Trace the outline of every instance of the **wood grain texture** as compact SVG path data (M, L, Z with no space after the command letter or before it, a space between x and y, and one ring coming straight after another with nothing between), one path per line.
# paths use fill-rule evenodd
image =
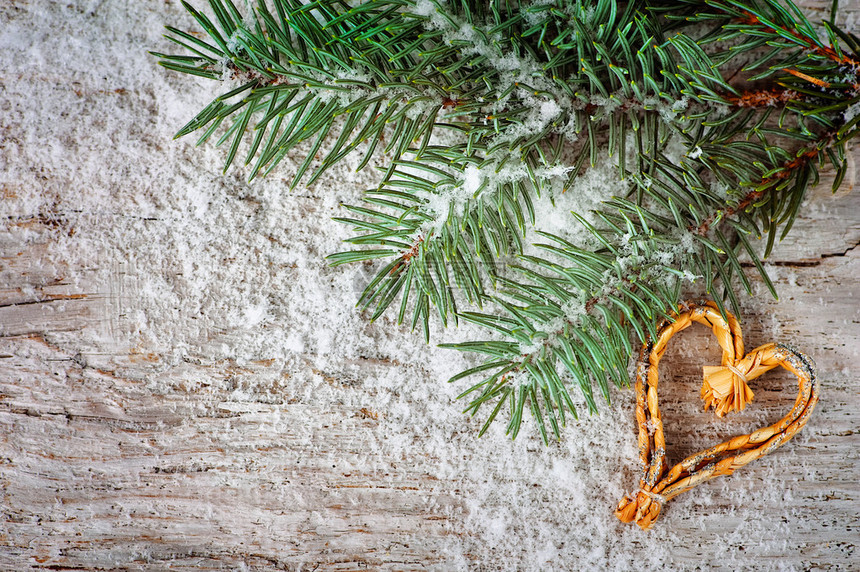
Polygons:
M755 280L756 297L743 299L745 340L749 348L770 341L788 341L816 358L822 385L822 402L801 435L774 455L669 504L654 531L645 534L613 522L618 492L636 479L632 391L614 392L615 409L568 428L568 441L545 450L532 435L510 443L498 432L478 441L479 421L462 417L456 393L435 375L437 353L408 332L358 319L346 323L367 337L356 350L333 362L324 342L313 342L328 314L305 313L288 299L303 288L325 290L331 305L347 311L352 299L337 271L314 267L310 285L293 284L306 259L319 260L337 241L326 222L345 183L331 177L290 197L279 230L259 230L276 180L256 191L235 174L219 175L220 152L168 141L178 116L168 101L195 86L171 76L151 86L114 67L111 49L139 53L139 65L158 78L143 50L165 49L154 23L188 22L177 2L53 2L15 0L0 7L0 28L43 30L47 20L57 35L32 33L34 54L107 37L98 65L64 70L6 62L0 85L0 153L7 176L0 185L0 505L0 569L257 570L590 569L857 569L860 558L860 375L860 198L853 173L839 192L831 195L827 179L813 192L792 233L770 259L781 298L775 302ZM663 359L664 415L675 460L718 439L780 417L797 392L790 375L773 373L755 381L756 402L726 428L697 403L702 363L716 363L719 353L706 330L686 331ZM306 341L284 354L269 348L218 303L250 300L260 290L270 291L270 311ZM200 225L202 236L235 225L237 252L212 253L212 268L182 268L175 223ZM45 121L72 108L81 118L49 131L28 122L29 97L45 102ZM200 171L211 194L207 209L182 199L183 188L200 188ZM248 292L220 292L218 276L241 274ZM147 244L164 245L164 259L141 254ZM192 277L197 272L214 294L204 299ZM176 330L148 319L153 315L176 319ZM92 203L70 204L69 196L93 196ZM115 119L100 117L98 110L125 110ZM228 196L224 212L213 206L220 195ZM366 184L357 177L350 185L352 195ZM599 484L582 491L576 479ZM207 251L205 238L191 247Z

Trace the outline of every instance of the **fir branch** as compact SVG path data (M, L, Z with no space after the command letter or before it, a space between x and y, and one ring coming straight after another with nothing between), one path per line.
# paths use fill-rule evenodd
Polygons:
M568 415L578 416L570 390L576 385L590 413L597 410L595 392L609 402L611 385L624 386L633 340L644 341L679 303L685 282L700 279L722 309L725 299L739 311L734 281L753 291L739 259L747 254L772 292L776 292L748 236L767 236L764 256L791 227L805 193L827 160L837 169L835 189L846 171L845 146L860 124L860 39L825 22L823 37L794 4L772 0L678 0L668 3L561 0L530 2L447 3L434 0L370 0L354 6L341 1L256 0L252 11L243 14L228 0L210 0L211 18L184 4L206 36L168 28L171 41L183 48L183 55L157 55L165 68L227 83L223 93L180 130L179 136L201 130L200 143L214 136L228 147L225 169L235 160L244 141L251 177L270 171L293 149L306 154L293 176L293 187L308 172L308 183L358 149L363 150L362 169L376 152L389 153L380 185L365 192L362 205L344 205L349 214L336 220L352 227L351 250L330 256L332 264L363 263L378 265L357 303L375 320L394 305L398 321L421 327L427 340L433 308L443 325L461 319L485 326L496 338L448 346L485 355L486 361L453 377L452 381L481 373L483 379L464 392L470 414L494 402L481 434L507 404L509 435L517 435L526 411L531 411L544 441L559 437ZM596 209L576 206L568 227L547 233L535 211L535 202L582 191L590 172L610 161L620 182ZM330 138L334 143L318 163L313 157Z
M627 384L626 364L632 349L627 337L631 328L642 341L652 334L657 318L667 317L679 301L680 282L685 276L673 268L692 246L691 242L670 259L659 253L658 246L665 250L667 239L657 226L669 221L620 200L616 216L604 218L610 228L620 223L631 232L623 249L607 242L607 250L602 253L583 251L563 239L547 235L553 242L540 246L555 257L573 264L564 265L537 257L524 257L529 266L543 269L544 274L523 266L513 266L528 282L505 280L506 287L496 301L509 317L463 312L463 319L488 327L510 340L443 345L461 351L481 353L488 356L484 364L454 377L451 382L474 373L496 370L464 392L462 397L479 391L465 410L474 414L491 399L499 399L489 419L495 418L503 402L511 400L512 413L507 432L516 437L522 418L515 411L524 404L515 400L522 392L515 387L525 388L525 396L533 401L543 392L549 393L560 417L551 409L546 412L553 434L558 437L558 427L564 425L564 410L578 415L557 367L567 373L578 386L590 413L598 412L592 389L592 383L597 385L605 401L610 402L609 381L618 388ZM601 243L613 235L609 230L601 231L581 220ZM542 416L536 416L542 439L549 440ZM585 303L576 292L596 292ZM666 284L666 269L674 279ZM506 301L505 296L511 297L516 303Z
M696 227L689 229L702 237L707 235L711 227L717 220L732 216L745 210L757 203L770 192L778 190L778 183L797 175L798 171L804 169L826 149L833 141L835 133L831 132L821 137L813 147L802 151L794 158L782 164L780 168L772 170L770 174L766 175L757 186L742 197L735 205L729 206L710 215Z

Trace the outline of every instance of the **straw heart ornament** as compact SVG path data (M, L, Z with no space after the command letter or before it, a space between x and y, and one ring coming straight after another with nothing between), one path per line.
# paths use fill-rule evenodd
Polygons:
M639 457L644 469L638 490L625 496L618 504L615 514L623 522L633 521L643 529L650 528L659 515L663 504L675 496L717 476L730 474L738 468L774 450L788 441L805 425L819 398L819 390L813 361L802 353L785 345L769 343L745 354L740 326L737 320L727 312L725 320L715 304L710 302L702 304L685 303L672 321L667 321L659 329L657 337L644 344L636 370L635 392L637 401L636 415L639 432ZM721 366L704 366L704 380L701 393L706 409L712 407L720 418L732 411L740 411L755 397L747 383L778 365L796 375L799 383L798 397L788 414L775 424L759 429L748 435L740 435L688 457L670 469L667 462L665 438L657 393L659 362L672 336L690 326L694 321L711 328L723 351Z

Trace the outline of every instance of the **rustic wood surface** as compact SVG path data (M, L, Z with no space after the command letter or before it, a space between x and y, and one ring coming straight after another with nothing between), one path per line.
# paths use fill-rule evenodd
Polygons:
M400 341L403 353L375 352L371 343L338 365L326 361L324 344L295 349L285 357L267 349L230 355L247 331L242 324L219 324L200 316L199 331L191 332L193 309L175 309L179 331L147 323L154 274L181 291L184 269L149 265L123 243L123 227L155 243L171 234L170 209L182 208L183 186L199 185L200 171L237 216L260 214L259 197L240 189L242 174L219 175L220 152L169 139L183 116L168 105L198 83L171 76L150 87L116 66L112 50L126 53L153 78L164 74L143 51L166 48L155 26L188 21L177 2L10 1L0 9L0 164L6 173L0 193L0 570L64 569L520 569L663 568L859 569L860 565L860 440L860 305L860 179L853 169L841 191L831 195L826 179L814 192L791 234L770 260L782 298L773 301L757 280L755 297L743 299L747 347L787 340L816 358L823 398L808 427L787 446L720 483L704 485L698 499L675 499L649 534L614 523L612 494L636 480L632 391L615 391L616 409L568 430L571 442L544 450L532 435L511 442L496 434L477 441L478 422L461 416L456 389L446 387L426 360L444 360L404 329L388 334L358 318L348 324ZM692 330L664 357L664 411L675 460L727 433L696 405L701 362L720 355L705 331ZM335 203L320 196L343 183L331 178L286 199L294 221L250 259L261 265L286 245L319 258L339 239L324 238ZM740 424L778 419L796 392L790 376L777 374L755 381L757 412ZM102 37L91 61L69 69L50 67L50 50L79 48ZM578 492L560 476L557 483L538 478L561 472L610 482L609 488ZM286 261L270 272L285 299L301 287L287 280L298 263ZM283 316L306 335L325 314L306 319L285 300ZM565 543L595 543L588 561L564 561ZM309 288L333 289L338 270L318 269ZM237 233L238 244L255 245L251 225ZM51 119L70 112L81 119L50 128ZM593 531L581 530L570 513L600 524ZM125 109L126 119L103 119L98 110ZM347 311L352 291L328 296ZM68 194L97 197L79 206L64 199ZM545 558L539 544L548 539L557 558ZM620 425L625 443L604 437ZM45 108L38 125L25 110ZM135 208L134 197L163 209ZM491 513L501 520L492 526L480 520ZM42 63L20 63L25 53Z

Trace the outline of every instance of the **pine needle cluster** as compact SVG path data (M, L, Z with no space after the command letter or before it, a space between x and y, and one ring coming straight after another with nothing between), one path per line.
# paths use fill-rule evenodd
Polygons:
M248 0L239 9L229 0L210 0L207 14L183 3L200 27L190 33L168 26L168 38L182 48L179 55L154 54L167 69L208 78L224 85L223 91L176 135L199 133L200 144L214 137L227 148L225 168L242 159L252 178L272 171L294 148L306 156L292 176L292 186L310 184L352 152L360 154L359 170L381 151L387 156L380 183L337 220L353 229L350 250L329 256L332 264L374 264L376 270L357 302L374 320L387 311L429 336L431 315L443 326L463 320L488 328L488 339L447 346L484 356L484 362L452 378L478 377L464 393L470 414L489 408L482 433L501 412L508 418L507 432L516 437L525 411L533 414L544 442L559 436L567 418L579 415L570 388L577 386L590 413L597 410L595 390L608 402L611 387L628 384L627 366L634 347L655 333L655 324L676 309L690 281L699 281L720 307L739 311L738 291L753 291L743 265L753 267L776 296L762 261L792 226L806 193L824 167L836 169L834 190L847 172L846 145L860 122L860 39L828 21L814 24L789 0L627 1L615 0L375 0L363 1ZM546 202L564 211L564 224L547 225ZM614 186L594 203L593 195L610 169Z

